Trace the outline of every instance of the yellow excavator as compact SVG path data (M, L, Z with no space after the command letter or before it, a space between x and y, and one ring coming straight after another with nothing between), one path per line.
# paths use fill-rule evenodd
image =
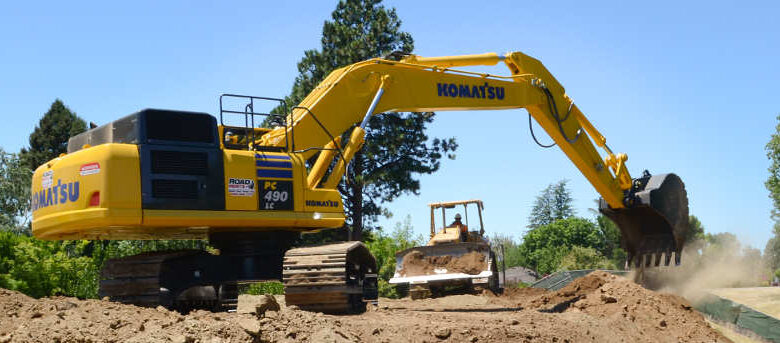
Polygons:
M430 238L426 246L414 247L396 253L396 267L394 275L388 282L391 284L408 286L411 299L418 299L449 294L477 292L484 290L499 291L499 278L495 254L485 234L482 212L485 206L481 200L440 202L429 204L431 221L430 228ZM474 208L479 219L469 228L469 207ZM447 209L462 210L463 216L459 212L454 215L454 221L447 225ZM436 213L440 209L442 227L436 231Z
M440 57L406 56L399 60L375 58L334 70L298 105L290 108L280 99L231 95L220 96L219 122L210 114L156 109L143 110L69 138L67 153L36 168L32 182L33 235L45 240L207 239L219 254L188 250L148 253L108 261L102 270L99 294L121 302L150 306L228 308L235 306L238 283L258 280L283 279L287 303L308 310L331 312L360 312L377 296L376 261L362 242L351 242L290 249L301 234L344 226L344 207L337 187L350 161L363 144L367 122L372 115L385 112L509 109L524 108L535 119L602 197L600 210L617 223L622 233L622 245L636 264L669 264L673 255L678 263L688 225L687 196L681 179L673 174L645 174L633 180L626 166L627 155L613 153L602 136L566 94L563 87L538 60L519 52ZM503 63L511 73L506 77L452 68ZM290 111L287 115L275 116L255 110L259 103L275 100ZM260 120L278 123L273 129L258 128ZM238 116L241 125L234 125L225 118ZM233 101L244 105L236 108L227 105ZM604 158L596 149L603 148Z

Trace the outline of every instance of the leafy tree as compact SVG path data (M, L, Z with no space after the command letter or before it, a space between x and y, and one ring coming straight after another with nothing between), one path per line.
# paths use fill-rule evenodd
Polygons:
M29 234L29 217L30 203L31 171L22 164L18 156L14 154L7 153L0 147L0 229L4 229L11 230L15 232Z
M394 229L389 235L380 230L371 233L372 237L367 244L369 249L376 259L378 267L379 291L381 296L393 298L401 296L387 281L394 275L396 264L395 253L417 246L421 246L425 243L423 238L420 234L415 237L411 223L411 217L407 216L403 223L397 223Z
M86 123L68 108L64 104L61 100L57 99L52 104L50 108L40 120L34 131L29 135L29 148L23 148L20 153L20 156L24 165L31 170L35 170L37 167L67 151L67 142L69 138L86 130Z
M705 230L700 220L694 215L689 215L689 227L688 235L686 238L686 244L695 242L696 241L701 240L705 238Z
M499 269L503 270L503 267L510 268L522 265L523 261L519 247L519 246L511 236L495 233L490 238L494 250L498 255L499 260L498 265ZM503 246L503 256L502 253L502 248Z
M780 239L777 238L780 236L780 223L775 223L773 230L774 235L767 243L765 247L764 254L764 259L766 266L773 270L780 268Z
M768 159L770 160L769 175L765 183L765 187L770 191L770 197L773 201L772 217L775 219L780 219L780 124L779 122L776 126L776 131L771 135L770 140L765 147ZM780 123L780 115L778 115L777 118Z
M89 257L83 256L79 249L84 248L86 240L72 247L77 249L69 253L63 242L43 241L34 238L7 232L0 232L0 287L19 291L34 297L39 297L55 295L64 295L82 298L93 298L97 297L98 279L98 268Z
M771 216L776 222L773 231L773 238L767 243L764 254L766 259L768 259L769 266L774 269L780 268L780 230L778 222L780 218L780 123L776 124L776 131L771 136L769 141L765 147L768 159L770 160L770 165L768 169L769 175L765 183L765 186L769 192L769 196L773 201L773 208L771 212ZM780 121L780 114L776 118Z
M601 234L604 238L604 244L603 249L599 251L603 255L611 260L616 266L620 266L625 262L627 255L620 245L621 234L620 230L615 223L605 216L599 214L596 218L596 224Z
M736 256L740 254L741 248L740 242L734 234L726 232L710 234L705 234L705 240L707 245L704 251L704 255L715 255L727 257Z
M597 250L589 247L573 246L568 254L562 258L559 268L561 270L571 270L594 269L615 269L616 265L605 257Z
M367 128L366 143L362 150L356 154L347 173L348 182L339 184L339 189L343 197L348 217L347 223L354 232L353 239L361 240L363 231L372 229L379 215L389 216L389 212L381 205L405 193L419 194L420 184L415 175L432 173L438 170L442 156L453 158L452 152L458 147L454 138L430 140L425 133L427 125L432 122L435 113L386 113L372 117ZM397 51L405 55L413 51L413 40L410 34L400 30L401 22L394 9L384 7L379 0L342 0L338 4L330 19L324 23L320 49L307 50L298 65L299 74L287 99L288 104L297 104L325 78L334 69L370 58L385 56Z
M528 227L534 229L544 225L550 224L557 220L569 218L574 216L575 212L572 206L573 200L571 196L571 192L568 186L568 180L563 180L549 185L537 196L529 218L529 223Z
M540 226L533 230L528 231L524 236L519 250L522 257L524 266L534 269L541 275L555 271L573 246L588 247L601 252L606 244L606 239L595 223L583 218L572 217L565 219L558 220L550 224Z

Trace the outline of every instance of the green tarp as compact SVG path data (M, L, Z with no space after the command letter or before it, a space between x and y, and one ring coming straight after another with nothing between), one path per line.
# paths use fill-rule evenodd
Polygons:
M713 295L708 295L696 304L696 309L710 316L716 320L733 324L740 328L748 330L769 341L774 342L780 342L780 319L771 316L742 304L736 303L730 300Z
M738 318L741 310L740 305L728 300L712 295L708 295L698 302L696 308L698 310L709 315L719 321L732 324L736 324Z

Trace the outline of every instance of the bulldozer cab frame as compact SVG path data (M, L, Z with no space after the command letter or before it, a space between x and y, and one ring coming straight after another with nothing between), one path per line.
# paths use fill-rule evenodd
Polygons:
M437 209L441 209L442 224L442 228L448 227L447 223L446 210L449 209L454 209L459 206L462 206L464 214L464 225L469 226L468 213L468 207L476 207L479 220L479 225L480 229L479 232L480 236L484 236L484 226L482 216L482 210L484 209L484 205L482 201L477 199L473 199L471 200L467 200L447 202L429 203L431 217L430 232L430 237L433 238L436 233L436 216L435 214Z

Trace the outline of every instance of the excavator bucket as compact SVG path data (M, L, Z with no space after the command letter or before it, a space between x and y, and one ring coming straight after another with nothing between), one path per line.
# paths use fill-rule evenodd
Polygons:
M628 264L638 267L646 267L663 265L668 266L674 257L674 264L679 265L681 261L681 255L684 243L689 230L689 215L687 194L682 180L675 174L668 174L650 175L646 172L644 176L633 180L633 187L630 191L626 207L619 209L610 208L602 198L600 202L600 212L616 223L622 233L621 244L628 255Z

